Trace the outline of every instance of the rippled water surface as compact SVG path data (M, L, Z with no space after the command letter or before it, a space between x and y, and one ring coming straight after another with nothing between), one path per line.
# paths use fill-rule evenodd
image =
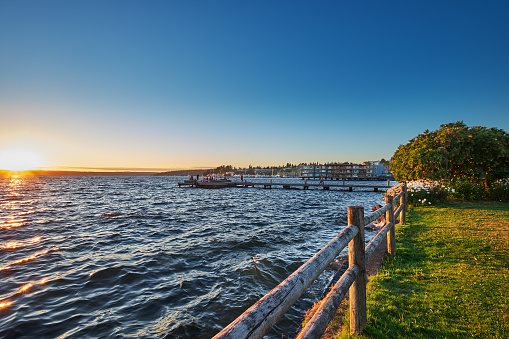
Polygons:
M141 337L172 338L207 338L214 335L306 261L342 230L346 222L347 206L358 205L370 208L381 201L381 194L367 190L363 192L282 189L230 188L214 190L178 188L177 182L183 178L165 177L0 177L0 338L117 338ZM268 335L273 338L294 337L302 319L302 315L322 293L332 272L325 272Z

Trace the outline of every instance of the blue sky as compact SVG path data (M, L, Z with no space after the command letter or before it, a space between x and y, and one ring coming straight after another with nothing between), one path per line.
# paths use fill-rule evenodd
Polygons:
M165 168L265 165L306 162L359 161L390 158L397 147L427 129L436 130L441 124L462 120L469 126L496 127L509 130L509 1L325 1L319 2L295 1L0 1L0 149L21 144L42 154L48 166L138 168Z

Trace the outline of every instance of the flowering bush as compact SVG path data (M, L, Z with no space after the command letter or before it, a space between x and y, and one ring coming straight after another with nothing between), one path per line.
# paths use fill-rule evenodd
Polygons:
M446 187L438 182L434 181L428 181L420 180L418 181L411 181L407 183L408 204L412 206L423 206L436 205L437 203L444 202L450 189ZM392 187L387 191L386 195L397 196L401 192L402 188L402 184Z
M435 205L445 201L447 197L447 193L449 192L449 188L436 181L424 181L412 181L407 183L408 195L408 201L409 205L416 206L424 206Z
M407 182L408 202L409 206L425 206L434 205L445 202L448 198L468 201L477 200L489 200L505 202L509 202L509 179L502 179L492 184L490 188L486 189L484 185L466 180L458 180L447 182L443 184L437 181L430 181L420 180ZM386 193L387 195L396 196L402 191L403 183L390 188Z

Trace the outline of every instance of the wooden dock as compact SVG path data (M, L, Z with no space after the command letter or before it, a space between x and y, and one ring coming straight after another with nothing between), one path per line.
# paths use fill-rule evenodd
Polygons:
M316 189L330 190L332 188L349 191L353 191L354 188L363 188L371 189L376 192L380 189L387 189L391 188L389 180L386 185L369 185L351 184L344 181L341 183L326 182L322 183L310 182L295 183L287 182L260 181L261 182L249 181L232 181L226 180L208 181L186 180L178 184L179 187L186 187L205 188L214 189L230 187L248 188L249 187L258 187L268 189L275 187L279 187L287 189L302 189L306 190L311 188Z

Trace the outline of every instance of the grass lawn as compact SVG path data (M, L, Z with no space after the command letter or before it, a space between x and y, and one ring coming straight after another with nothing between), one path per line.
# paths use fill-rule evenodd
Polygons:
M397 256L387 256L378 274L370 279L368 286L368 327L363 335L352 337L371 338L509 338L509 203L452 203L436 207L409 208L407 225L397 225ZM348 315L344 321L344 332L348 331ZM350 334L342 334L339 338L350 338Z

